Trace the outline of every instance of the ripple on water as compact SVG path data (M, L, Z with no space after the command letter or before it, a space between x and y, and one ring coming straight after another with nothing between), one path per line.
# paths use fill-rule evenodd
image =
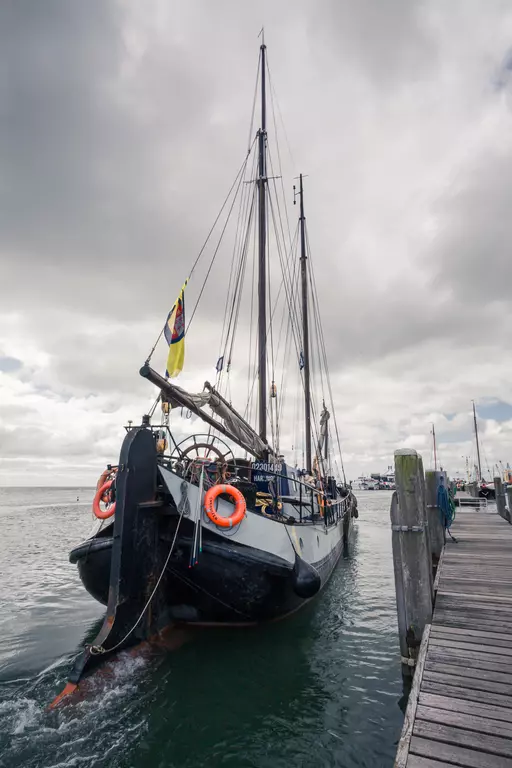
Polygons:
M61 489L10 491L0 488L0 571L3 577L0 587L0 760L7 768L86 768L93 766L116 768L194 768L224 766L235 768L322 768L391 768L403 717L398 706L401 690L388 510L389 494L362 494L358 529L350 555L342 560L327 589L315 603L287 621L256 630L195 632L176 651L149 657L125 654L86 684L82 699L49 713L45 707L63 687L71 661L87 637L93 635L104 612L82 589L74 566L68 564L68 551L89 533L91 520L85 506L74 501L93 491ZM5 554L16 550L17 559Z

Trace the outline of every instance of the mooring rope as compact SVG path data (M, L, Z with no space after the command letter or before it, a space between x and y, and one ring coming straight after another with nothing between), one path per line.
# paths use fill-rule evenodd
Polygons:
M102 646L90 646L90 653L93 655L99 655L111 652L117 649L125 643L125 642L138 626L150 604L157 591L169 562L176 542L181 521L183 517L186 505L183 505L174 536L170 549L160 575L153 590L152 591L137 620L135 623L122 639L112 647L106 649Z
M455 519L455 506L446 487L441 482L437 491L437 507L439 508L442 518L443 525L448 534L453 541L458 542L451 533L450 529Z

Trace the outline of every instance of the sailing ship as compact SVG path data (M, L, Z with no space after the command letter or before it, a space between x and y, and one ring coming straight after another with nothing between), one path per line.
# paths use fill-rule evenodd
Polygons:
M475 465L477 489L477 493L480 498L492 499L496 498L494 483L492 481L486 482L483 477L482 472L479 440L476 410L474 400L473 403L473 417L474 431L477 453L477 465Z
M270 235L269 218L276 222L276 175L269 172L266 89L268 73L265 43L261 41L258 70L261 122L236 180L233 200L222 207L231 211L238 193L239 212L227 298L221 354L217 360L215 384L205 383L202 392L193 394L171 381L183 365L185 336L189 345L191 319L186 327L184 297L192 275L185 283L163 329L170 349L166 375L161 375L150 363L156 344L139 373L159 390L155 405L138 426L128 425L117 465L108 466L99 481L93 507L99 522L96 531L69 554L88 592L108 609L98 635L77 660L64 694L71 692L85 672L114 651L158 635L168 624L247 625L281 619L307 604L325 586L349 539L358 504L345 480L306 225L303 175L293 196L299 205L298 227L285 255L283 227L276 226ZM257 304L257 343L249 345L252 367L248 364L248 395L243 414L233 406L228 378L234 367L235 335L241 309ZM278 293L282 300L284 333L282 387L296 375L303 419L291 415L283 392L278 396L273 330L279 301L270 292L270 248L280 255L282 277ZM302 423L301 455L292 463L280 452L283 435L290 432ZM243 282L251 251L248 244L252 230L257 237L253 256L256 288L248 301ZM153 424L157 406L161 412L159 424ZM178 428L171 427L171 415L176 414ZM190 432L183 437L183 423ZM324 390L317 394L314 382ZM313 328L318 334L313 347ZM252 336L251 320L246 327Z

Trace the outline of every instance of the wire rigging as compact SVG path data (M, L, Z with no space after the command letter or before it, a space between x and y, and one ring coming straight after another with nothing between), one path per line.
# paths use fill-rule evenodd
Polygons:
M239 188L240 184L239 180L243 177L249 156L256 142L256 136L251 146L248 150L242 164L239 169L233 182L219 211L195 260L189 273L189 279L191 278L196 268L199 263L214 230L228 202L235 187ZM165 328L164 324L146 360L148 365L163 334ZM191 318L186 329L185 333L188 332L193 315L194 315L202 293L202 290L200 295L197 301ZM230 213L228 213L228 222ZM209 274L208 271L206 281ZM236 194L234 200L236 199Z

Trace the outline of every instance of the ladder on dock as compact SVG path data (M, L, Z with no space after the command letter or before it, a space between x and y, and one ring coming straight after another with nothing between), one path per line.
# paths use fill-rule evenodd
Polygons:
M491 509L474 509L459 507L453 531L458 543L447 541L438 567L437 590L432 623L425 628L394 768L512 768L512 526Z

